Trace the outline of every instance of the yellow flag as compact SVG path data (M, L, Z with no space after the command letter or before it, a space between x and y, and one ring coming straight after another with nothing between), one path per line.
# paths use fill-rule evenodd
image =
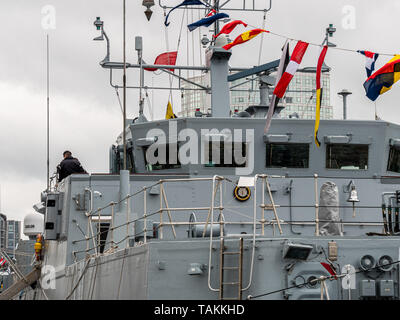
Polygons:
M321 50L320 55L318 61L316 75L316 113L315 120L314 137L317 147L320 147L321 144L318 138L318 132L320 121L320 112L322 101L322 92L323 88L321 86L321 77L322 67L328 47L326 44Z
M177 118L173 111L172 106L169 100L168 102L167 108L166 112L165 119L172 119Z
M316 115L315 120L314 137L317 147L320 147L321 144L318 138L318 132L320 120L320 112L322 97L322 88L318 88L316 92Z

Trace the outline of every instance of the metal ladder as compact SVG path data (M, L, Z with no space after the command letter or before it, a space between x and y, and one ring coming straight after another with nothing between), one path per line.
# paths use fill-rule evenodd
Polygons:
M243 257L243 238L239 238L239 246L238 251L230 252L226 251L224 243L224 239L225 238L221 237L220 242L220 276L219 299L222 300L242 300L242 279ZM227 267L224 265L225 261L225 256L227 255L238 256L238 266L231 266ZM225 297L224 294L225 292L224 287L229 285L230 286L237 286L237 293L238 293L237 297ZM224 282L225 271L229 270L235 273L237 281L229 282Z

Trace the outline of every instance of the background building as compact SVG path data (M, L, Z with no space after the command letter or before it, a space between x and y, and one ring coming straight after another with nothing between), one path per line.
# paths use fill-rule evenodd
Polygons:
M5 249L7 245L6 246L7 232L7 220L6 215L2 214L0 214L0 249Z
M21 234L21 221L7 220L6 215L0 213L0 250L4 250L8 256L15 261L15 250L17 247L20 240ZM8 263L3 264L5 265L0 266L0 292L4 291L13 284L14 280L14 273L12 273Z
M11 256L9 257L13 257L13 253L14 251L17 247L18 243L21 238L21 221L9 220L7 220L7 234L6 245L7 253Z
M181 97L181 111L177 113L179 117L194 117L196 109L200 108L200 112L206 113L211 111L211 95L206 93L204 90L184 90ZM193 82L200 84L204 86L209 86L209 72L202 75L188 78ZM188 89L198 89L200 88L184 81L181 84L182 87Z
M290 114L297 113L301 119L315 119L316 96L315 91L316 84L315 71L299 71L294 76L286 92L285 97L281 100L279 104L284 107L281 113L281 118L287 118ZM230 91L231 111L244 111L248 106L260 104L260 99L258 90L259 84L258 80L250 81L243 79L230 82L230 88L235 87ZM202 90L184 90L182 95L181 104L181 111L177 114L182 117L193 117L197 108L202 112L206 113L211 111L211 95ZM333 108L330 102L330 76L329 72L323 72L321 79L323 91L321 107L321 119L333 119ZM194 77L188 79L204 86L209 86L209 72L203 75ZM183 81L182 87L191 89L198 87Z

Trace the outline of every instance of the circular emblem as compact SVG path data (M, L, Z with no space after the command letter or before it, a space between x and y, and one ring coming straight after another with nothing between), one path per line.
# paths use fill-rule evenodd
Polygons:
M245 201L249 199L251 195L251 192L249 187L242 187L236 186L234 190L234 197L239 201Z

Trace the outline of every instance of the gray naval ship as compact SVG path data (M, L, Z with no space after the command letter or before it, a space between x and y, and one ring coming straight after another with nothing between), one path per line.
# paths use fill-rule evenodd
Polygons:
M41 202L34 207L44 215L45 226L42 259L36 266L35 276L29 275L1 295L10 299L34 281L35 286L26 288L22 295L24 299L173 299L206 299L237 300L245 299L306 300L397 300L400 296L399 242L400 162L400 126L386 121L322 120L319 132L321 147L314 144L314 120L278 117L282 107L277 108L268 133L264 131L272 86L271 79L279 66L279 59L247 70L228 66L232 51L222 49L223 40L211 42L206 52L207 64L194 69L210 73L211 86L206 88L211 97L211 111L208 115L197 111L196 116L149 121L143 116L143 103L138 118L125 120L124 130L109 151L110 172L101 174L73 174L41 194ZM260 105L249 107L246 111L231 114L229 99L229 82L256 75L260 86ZM139 68L141 76L144 68L156 68L170 72L171 65L146 65L141 56L141 38L135 38L139 56L138 65L109 61L109 40L99 17L95 24L107 42L107 56L100 64L112 74L115 69ZM175 65L175 71L195 68ZM153 1L144 1L149 11Z

